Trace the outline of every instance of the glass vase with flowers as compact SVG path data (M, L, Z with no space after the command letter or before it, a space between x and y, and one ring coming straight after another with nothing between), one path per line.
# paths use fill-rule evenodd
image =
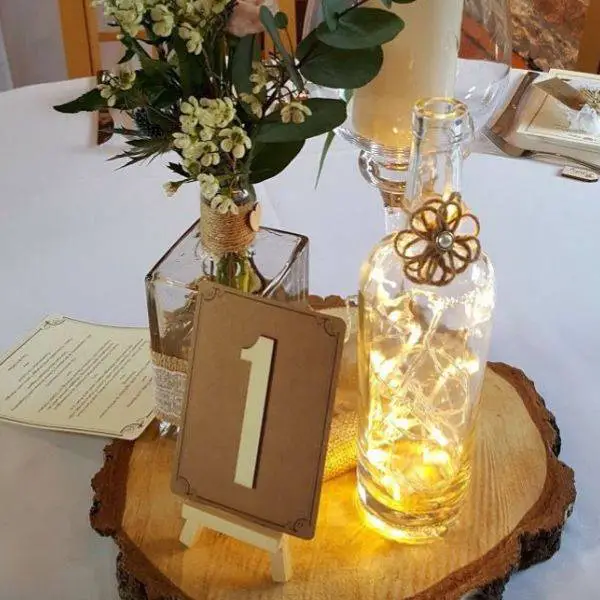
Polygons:
M307 80L337 88L359 88L375 78L383 63L382 45L392 40L402 28L402 20L391 12L358 4L330 17L321 35L309 35L296 46L287 15L256 0L98 0L125 49L120 71L105 76L101 83L77 99L55 108L65 114L109 108L124 114L123 124L113 130L125 137L126 148L114 158L124 159L127 166L171 154L168 168L174 177L164 185L167 195L174 195L183 184L194 183L200 187L200 218L172 246L146 277L151 346L156 375L157 413L166 427L179 424L198 282L208 278L250 293L291 301L304 301L308 290L308 241L304 236L260 226L260 209L254 186L278 174L299 154L306 139L331 132L347 120L345 99L310 97ZM351 15L355 28L338 27Z

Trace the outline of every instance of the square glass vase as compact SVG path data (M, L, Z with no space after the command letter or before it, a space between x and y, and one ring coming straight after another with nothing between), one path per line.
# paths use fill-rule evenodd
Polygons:
M193 325L198 283L209 279L251 294L286 302L303 303L308 302L308 237L274 229L261 227L252 243L241 253L230 254L217 258L204 247L200 239L199 221L196 221L173 245L145 277L152 358L154 368L156 413L163 433L179 427L187 380L187 364L193 341Z

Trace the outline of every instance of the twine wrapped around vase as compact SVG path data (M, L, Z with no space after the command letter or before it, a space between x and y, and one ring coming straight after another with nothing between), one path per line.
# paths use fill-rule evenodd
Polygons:
M232 253L239 253L245 250L254 240L256 233L250 223L250 216L257 209L257 204L253 202L248 202L238 207L238 213L234 214L230 212L223 214L204 202L201 202L200 232L202 244L215 256L221 256Z

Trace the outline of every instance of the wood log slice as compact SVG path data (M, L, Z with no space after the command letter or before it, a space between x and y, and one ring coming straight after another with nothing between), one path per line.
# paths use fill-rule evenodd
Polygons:
M202 530L193 548L187 549L178 541L183 523L181 516L181 500L170 492L171 463L175 447L174 441L158 437L157 426L151 426L136 442L116 441L105 448L105 465L91 482L96 493L90 523L99 534L113 537L121 550L117 563L117 577L122 600L275 600L378 599L445 600L467 598L499 600L512 573L550 558L558 551L564 525L571 511L576 496L573 471L559 460L560 438L555 420L536 391L532 382L520 371L503 363L489 364L485 379L472 484L458 523L442 541L422 546L406 546L383 539L362 523L355 505L355 477L352 472L324 484L316 537L311 542L290 538L294 575L287 584L275 584L270 579L268 554L209 530Z

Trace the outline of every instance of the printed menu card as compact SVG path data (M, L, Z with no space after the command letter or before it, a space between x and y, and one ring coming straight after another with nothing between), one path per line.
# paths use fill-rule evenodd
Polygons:
M154 396L148 329L97 325L60 316L46 318L28 337L0 359L0 420L28 426L125 439L136 439L154 418Z

